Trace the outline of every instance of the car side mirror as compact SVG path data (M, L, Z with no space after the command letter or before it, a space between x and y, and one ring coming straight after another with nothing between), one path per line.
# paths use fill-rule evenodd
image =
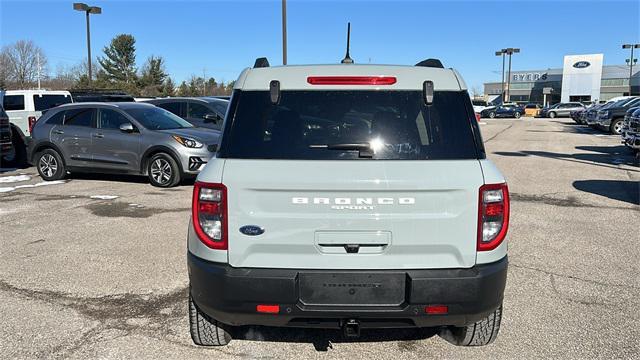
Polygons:
M221 115L209 113L204 115L203 118L205 121L206 122L211 122L216 123L222 119L220 116Z
M119 127L120 131L127 133L131 133L135 131L135 129L131 123L127 122L128 123L122 123Z

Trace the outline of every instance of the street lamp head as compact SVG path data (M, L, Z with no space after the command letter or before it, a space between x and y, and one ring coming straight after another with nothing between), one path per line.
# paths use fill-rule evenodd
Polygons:
M495 54L496 56L500 56L504 54L502 51L496 51Z
M86 12L90 14L101 14L102 10L100 7L92 6L90 6L84 3L75 3L74 2L73 7L74 10Z
M73 9L79 11L85 11L89 10L90 7L87 4L83 3L74 3L73 5Z
M519 48L515 48L511 50L515 53L519 53L520 51L520 49Z

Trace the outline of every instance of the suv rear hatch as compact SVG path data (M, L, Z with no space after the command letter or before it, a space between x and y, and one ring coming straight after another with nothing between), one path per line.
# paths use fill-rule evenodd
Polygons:
M468 94L464 91L435 91L433 105L425 106L421 91L340 90L332 91L293 91L283 91L278 104L271 104L269 91L236 91L233 97L219 157L226 159L222 179L228 190L228 263L235 267L267 267L313 269L400 269L467 268L475 265L478 216L478 189L484 184L479 158L484 158L484 150ZM241 228L248 225L262 228L264 233L243 233Z

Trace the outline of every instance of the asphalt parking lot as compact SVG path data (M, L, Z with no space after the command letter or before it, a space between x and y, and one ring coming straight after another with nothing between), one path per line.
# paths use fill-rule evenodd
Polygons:
M238 329L235 340L225 348L201 348L193 345L189 336L187 309L186 233L189 217L191 185L162 190L149 185L145 178L104 176L74 176L62 182L43 183L34 168L1 170L0 181L0 358L8 358L262 358L285 359L318 358L382 359L465 358L638 358L640 353L640 236L640 169L637 159L619 143L619 137L601 134L566 119L547 120L524 118L520 120L483 120L482 129L488 154L508 178L512 201L512 215L508 238L510 263L501 333L494 345L481 348L456 348L428 331L367 331L356 341L342 339L340 332L250 327Z

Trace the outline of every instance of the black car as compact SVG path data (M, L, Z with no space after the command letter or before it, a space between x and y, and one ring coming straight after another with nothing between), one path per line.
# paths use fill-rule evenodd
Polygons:
M636 97L634 98L626 99L602 110L598 111L598 119L595 125L601 130L609 132L613 134L620 135L622 131L623 123L626 112L630 109L640 105L640 97Z
M169 111L191 123L194 126L217 130L221 130L222 123L226 113L229 104L228 100L215 97L173 97L169 98L165 98L149 100L145 101Z
M9 164L14 157L12 141L12 132L9 117L0 103L0 166L9 166Z
M506 105L502 104L504 105L499 105L495 107L488 108L484 110L480 113L481 117L488 118L512 117L517 119L520 118L523 113L524 115L524 107L517 105Z

